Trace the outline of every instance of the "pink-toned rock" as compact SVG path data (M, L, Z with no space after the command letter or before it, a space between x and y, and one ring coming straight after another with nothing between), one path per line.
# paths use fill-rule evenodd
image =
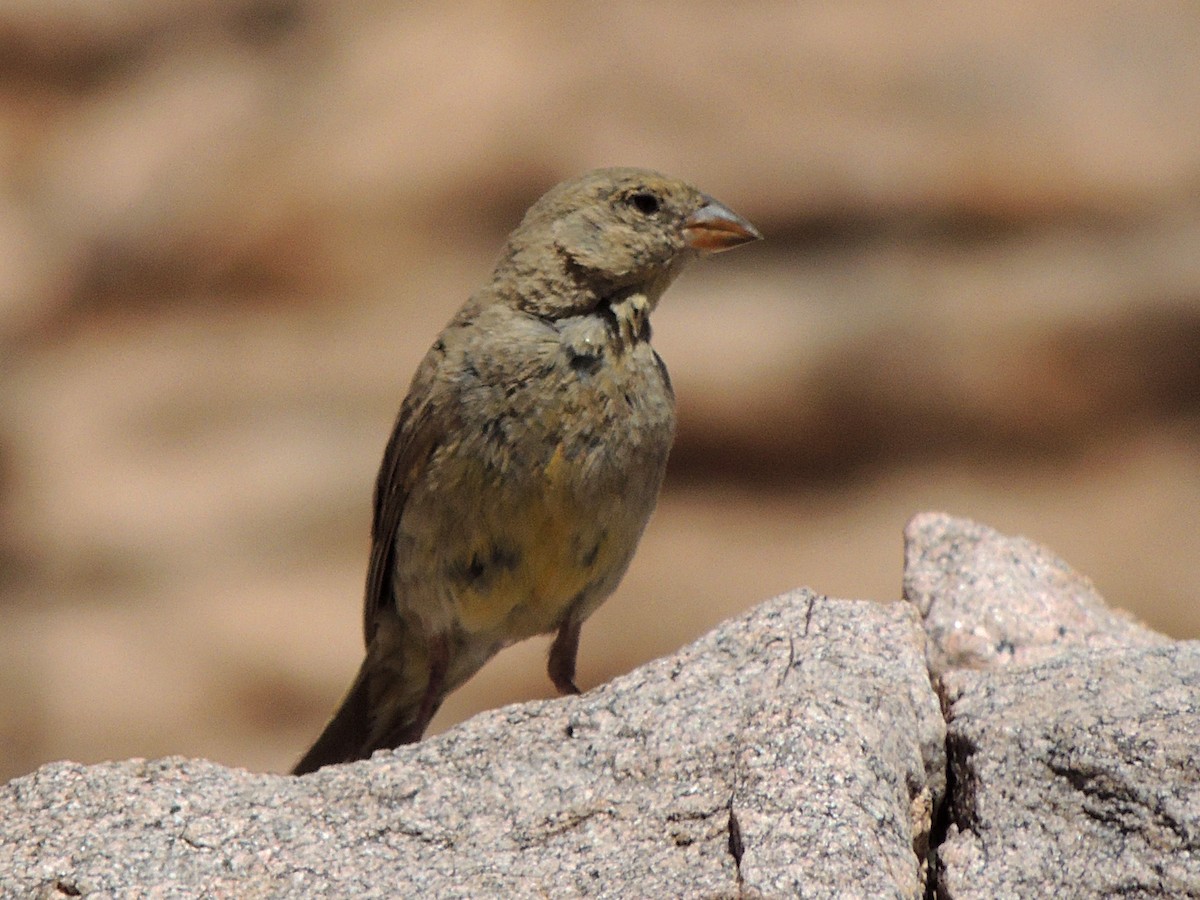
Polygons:
M1105 647L1160 646L1170 643L1169 639L1140 625L1130 615L1109 609L1088 578L1077 573L1051 552L1027 539L1008 537L984 525L938 513L923 513L912 518L905 530L904 598L919 610L926 626L928 663L936 676L955 669L989 669L1050 659L1070 650Z

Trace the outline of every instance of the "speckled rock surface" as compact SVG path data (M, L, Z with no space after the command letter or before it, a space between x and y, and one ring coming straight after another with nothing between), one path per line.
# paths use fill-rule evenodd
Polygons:
M906 530L905 605L832 600L802 590L781 596L725 624L685 649L579 697L500 708L424 743L302 778L247 773L187 759L47 766L0 789L0 896L475 897L924 897L927 880L943 900L1003 897L1200 897L1200 642L1172 642L1108 608L1089 583L1046 549L966 520L923 513Z
M920 611L928 637L927 653L930 670L935 676L956 668L986 669L1053 658L1066 650L1090 647L1162 646L1171 640L1138 624L1129 614L1109 608L1090 582L1047 549L1024 538L1006 536L984 525L939 513L921 513L910 520L905 531L904 597Z
M1168 647L1091 650L1064 654L1047 662L986 673L960 671L946 677L951 706L948 743L954 788L949 811L952 824L939 849L938 895L949 900L1008 897L1200 897L1200 642L1184 642Z
M865 896L922 897L931 816L944 788L944 724L926 674L918 616L907 605L828 600L800 590L768 602L681 651L578 698L527 704L487 713L444 735L358 764L330 768L301 779L247 773L189 760L132 761L89 767L55 763L3 787L0 797L0 882L7 895L97 893L121 896L154 890L160 895L422 897L846 896L847 884Z
M1026 539L1010 537L968 520L928 512L913 518L906 530L905 596L924 616L930 670L943 701L948 724L949 792L938 830L936 892L944 900L1009 897L1198 897L1200 886L1200 642L1172 642L1106 605L1091 583L1048 550Z

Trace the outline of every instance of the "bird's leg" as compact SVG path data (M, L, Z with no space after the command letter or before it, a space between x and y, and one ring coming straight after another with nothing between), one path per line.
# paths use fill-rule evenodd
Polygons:
M550 651L548 663L548 674L559 693L565 695L581 693L575 682L576 660L582 623L569 615L559 629Z

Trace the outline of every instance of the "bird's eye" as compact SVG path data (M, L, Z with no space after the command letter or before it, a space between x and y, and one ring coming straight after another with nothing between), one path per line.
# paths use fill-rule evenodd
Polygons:
M652 215L658 212L660 208L660 202L657 196L647 192L638 192L629 196L628 201L631 205L644 215Z

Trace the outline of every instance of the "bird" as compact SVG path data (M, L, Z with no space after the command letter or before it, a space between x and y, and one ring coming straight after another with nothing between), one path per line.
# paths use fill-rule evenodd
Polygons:
M762 238L750 222L686 182L643 168L605 168L557 184L533 204L510 235L488 282L471 296L436 339L415 372L384 453L374 490L371 541L363 614L365 657L349 691L317 740L292 770L296 776L420 740L444 698L506 646L536 635L554 633L546 671L559 694L579 694L575 673L581 626L621 582L657 500L675 432L675 399L667 369L651 344L650 318L664 292L688 261Z

